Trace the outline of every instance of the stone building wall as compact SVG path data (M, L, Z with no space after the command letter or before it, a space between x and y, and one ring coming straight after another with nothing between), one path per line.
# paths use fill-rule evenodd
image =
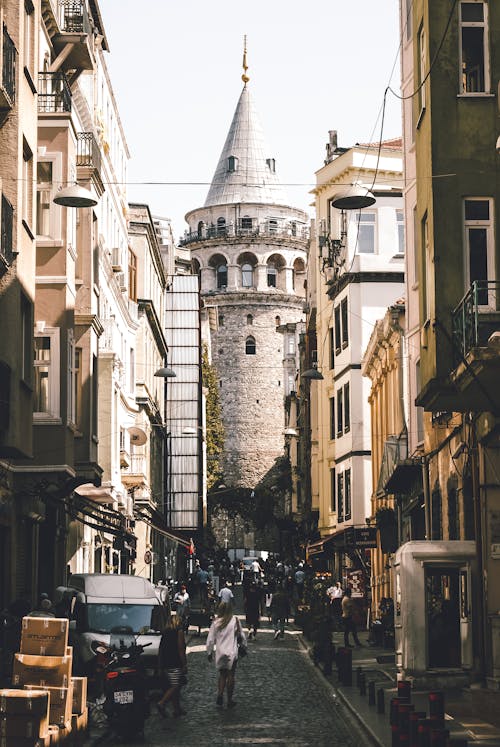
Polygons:
M296 322L302 315L302 299L288 296L276 297L249 293L226 296L218 308L220 321L223 316L223 322L212 334L212 360L219 376L219 392L226 435L224 467L223 473L226 484L254 488L273 465L276 458L283 455L284 439L284 393L285 389L283 361L285 353L283 346L283 334L276 329L278 323ZM246 341L251 336L255 341L255 354L246 354Z

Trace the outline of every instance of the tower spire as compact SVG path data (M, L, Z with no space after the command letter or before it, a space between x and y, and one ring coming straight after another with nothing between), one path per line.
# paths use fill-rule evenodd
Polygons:
M248 36L244 35L244 43L243 62L242 66L244 71L242 76L242 80L244 83L245 88L247 83L250 79L247 75L248 66L247 63L247 37Z

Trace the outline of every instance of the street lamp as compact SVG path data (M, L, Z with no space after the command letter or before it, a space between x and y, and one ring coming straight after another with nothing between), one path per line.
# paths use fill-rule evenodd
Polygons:
M98 204L98 201L90 191L76 183L59 190L53 200L54 203L61 206L76 208L92 207Z

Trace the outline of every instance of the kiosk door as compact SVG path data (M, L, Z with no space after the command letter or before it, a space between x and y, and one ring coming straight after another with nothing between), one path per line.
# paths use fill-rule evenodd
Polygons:
M463 580L460 568L427 566L425 572L425 591L428 668L455 668L462 666L461 615L461 584Z

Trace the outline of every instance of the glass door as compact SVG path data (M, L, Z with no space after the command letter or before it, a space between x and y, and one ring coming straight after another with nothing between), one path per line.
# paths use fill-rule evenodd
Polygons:
M454 668L462 666L461 622L465 610L463 602L464 580L461 575L459 568L426 567L425 583L426 595L425 599L426 609L427 643L428 668Z

